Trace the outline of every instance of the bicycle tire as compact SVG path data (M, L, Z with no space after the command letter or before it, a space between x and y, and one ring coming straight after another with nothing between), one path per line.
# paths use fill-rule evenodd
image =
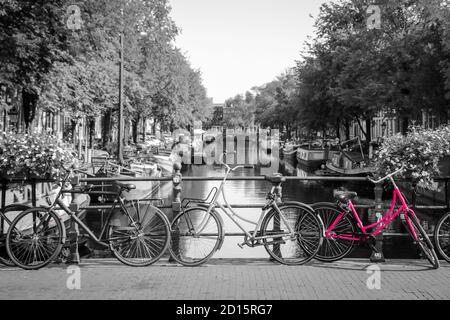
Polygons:
M355 241L351 241L336 239L332 239L324 235L324 240L322 245L315 257L318 260L324 262L334 262L342 259L348 255L353 251L355 245ZM325 231L328 229L338 216L342 213L342 209L331 203L317 203L312 205L312 207L321 218L324 226ZM347 216L345 216L334 229L334 232L336 232L354 235L356 228L354 221Z
M407 229L411 236L427 259L431 264L434 269L438 269L440 264L436 253L433 245L430 239L423 228L420 224L419 220L415 214L411 210L402 220L406 225ZM414 227L417 238L416 240L413 234L410 227ZM411 225L408 222L408 218L410 222L411 220Z
M140 203L136 206L127 206L127 210L136 224L137 230L133 225L129 217L123 213L123 209L120 207L120 215L121 219L117 226L110 223L108 228L109 242L110 248L113 254L118 260L127 265L135 267L142 267L151 265L158 261L166 251L170 242L170 224L167 218L163 212L152 205L145 203Z
M31 207L26 205L20 204L13 204L5 207L2 211L6 219L0 215L0 224L3 228L0 231L0 263L9 266L15 266L14 262L9 258L6 247L6 239L7 231L9 227L9 223L16 217L8 217L8 212L10 216L14 212L20 213L30 208Z
M35 270L44 267L53 261L59 253L65 241L65 229L61 220L57 213L52 210L44 208L36 207L24 211L17 216L12 222L7 234L6 245L8 254L12 261L19 267L26 270Z
M313 259L322 245L323 235L323 226L321 222L314 211L309 207L300 203L291 203L289 204L280 204L279 209L283 215L287 223L290 223L296 234L295 240L288 234L284 237L279 237L281 230L287 229L284 220L280 218L278 212L274 209L270 210L265 216L261 225L260 234L263 237L270 236L262 240L265 248L269 255L275 260L284 265L302 265ZM273 234L276 237L270 238Z
M436 247L440 255L450 264L450 212L442 217L439 221L436 227L434 237L435 235L435 241Z
M208 261L218 249L223 239L223 228L221 219L213 209L209 214L210 216L200 235L196 235L195 229L201 226L194 223L201 223L204 219L206 214L208 214L208 209L203 207L194 207L185 210L176 216L172 223L171 228L172 232L171 243L169 250L173 259L182 265L191 267L198 266Z

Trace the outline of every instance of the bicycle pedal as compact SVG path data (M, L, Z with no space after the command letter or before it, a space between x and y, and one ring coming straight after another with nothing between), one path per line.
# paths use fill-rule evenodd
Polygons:
M237 246L242 249L244 249L245 243L239 244L238 242Z

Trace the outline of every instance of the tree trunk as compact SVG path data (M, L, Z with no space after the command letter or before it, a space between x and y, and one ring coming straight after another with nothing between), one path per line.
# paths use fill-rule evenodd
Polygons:
M123 145L126 146L129 144L130 128L130 122L128 120L124 119L124 131L123 136L124 142L123 140Z
M22 93L22 105L24 114L25 129L28 131L29 128L31 123L34 119L36 114L36 105L39 97L38 96L35 92L29 91L23 88Z
M138 134L138 125L140 120L140 116L138 115L133 119L132 124L132 137L133 141L136 145L137 142Z
M103 125L102 130L102 142L103 148L106 148L108 144L111 140L111 110L108 110L105 112Z
M409 118L405 117L406 118L402 118L402 124L401 131L402 135L406 135L408 131L409 122Z
M142 129L142 136L143 142L145 142L146 136L146 119L144 116L142 119L143 128Z
M345 125L345 139L346 141L350 140L350 121L347 119L346 118Z
M93 138L95 127L95 122L94 120L90 120L89 123L89 147L91 150L94 146L93 145Z
M372 139L371 134L371 120L373 120L369 117L366 117L365 122L366 120L366 140L367 142L371 142Z
M340 141L341 141L340 128L340 118L337 118L335 125L336 136L339 140Z
M72 142L75 150L76 148L77 150L75 135L76 131L77 121L73 120L71 120L71 130Z
M367 134L364 129L359 118L357 116L356 118L357 122L359 127L361 131L364 135L366 138L367 141Z
M157 124L156 118L153 123L152 129L152 133L155 137L156 136L156 132Z

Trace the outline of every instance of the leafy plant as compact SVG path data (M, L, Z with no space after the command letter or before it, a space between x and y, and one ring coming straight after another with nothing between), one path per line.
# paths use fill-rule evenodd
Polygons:
M384 140L382 145L376 154L375 163L378 172L381 176L392 172L399 169L404 165L406 169L403 174L404 177L408 176L414 180L421 187L432 190L438 189L432 178L440 175L439 161L446 155L450 155L450 126L446 126L435 130L421 128L413 125L406 136L399 134L390 137Z
M56 137L48 134L19 134L7 132L2 132L0 135L0 174L1 178L16 177L27 179L39 178L52 179L58 179L65 171L63 169L69 167L77 161L73 150L67 145L62 142Z

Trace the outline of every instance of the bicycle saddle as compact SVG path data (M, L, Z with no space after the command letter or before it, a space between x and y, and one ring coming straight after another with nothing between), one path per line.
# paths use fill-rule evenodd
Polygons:
M129 191L132 190L136 189L136 186L134 184L130 184L124 183L117 181L115 181L115 185L120 188L120 189Z
M277 184L282 183L286 181L286 177L285 177L281 175L275 175L273 176L265 176L265 180L266 180L275 184Z
M347 202L350 200L352 200L357 197L357 193L356 192L346 191L338 191L334 193L334 195L335 199L341 202Z

